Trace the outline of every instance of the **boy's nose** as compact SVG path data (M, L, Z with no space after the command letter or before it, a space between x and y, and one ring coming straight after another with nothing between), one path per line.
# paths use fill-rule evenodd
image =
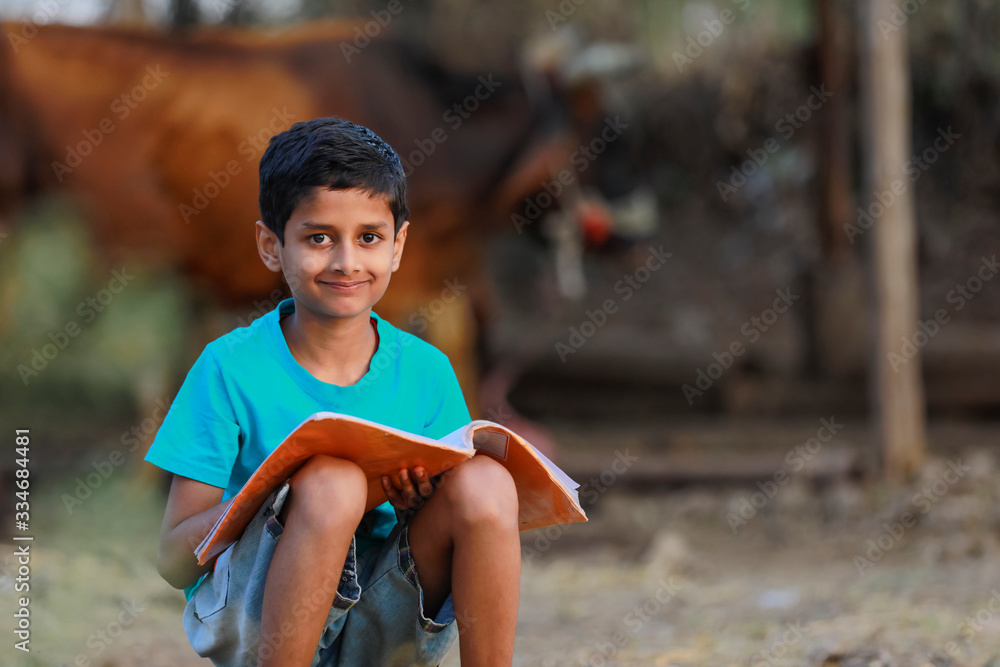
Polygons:
M351 244L343 243L331 253L331 259L329 267L332 271L336 271L348 275L352 274L358 270L357 261L358 256L356 251Z

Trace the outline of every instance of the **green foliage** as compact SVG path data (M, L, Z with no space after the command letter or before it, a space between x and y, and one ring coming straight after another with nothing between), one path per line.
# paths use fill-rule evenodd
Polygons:
M123 258L111 265L95 247L80 221L59 203L47 202L22 217L0 247L0 362L8 378L0 390L3 407L15 414L75 414L86 420L132 412L142 400L150 400L169 380L181 354L185 330L184 289L174 276L147 270L138 259Z

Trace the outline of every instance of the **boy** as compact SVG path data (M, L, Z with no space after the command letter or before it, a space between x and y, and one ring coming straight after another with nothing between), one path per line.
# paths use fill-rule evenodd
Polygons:
M255 224L259 253L267 268L282 273L293 295L267 315L210 343L192 367L145 459L174 474L161 531L158 571L173 587L185 589L184 629L196 651L221 666L438 665L461 633L460 653L463 666L511 665L520 574L517 498L509 473L496 461L480 455L431 480L420 467L381 480L388 501L365 514L366 477L354 463L317 454L267 499L238 542L205 566L198 566L193 551L253 471L292 429L318 410L346 413L438 439L471 421L449 359L436 348L392 326L372 311L399 266L409 223L403 170L397 154L370 130L336 117L299 123L272 139L260 162L260 220Z

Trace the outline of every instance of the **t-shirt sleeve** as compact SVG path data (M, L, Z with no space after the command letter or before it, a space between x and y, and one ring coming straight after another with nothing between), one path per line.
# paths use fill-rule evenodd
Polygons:
M192 367L176 396L146 456L145 460L167 471L221 488L227 486L239 449L239 427L218 361L210 347L206 347Z
M441 361L439 369L436 374L437 378L437 390L436 395L431 402L431 407L422 435L437 439L449 434L469 423L471 418L465 399L453 368L446 356L442 353L440 357Z

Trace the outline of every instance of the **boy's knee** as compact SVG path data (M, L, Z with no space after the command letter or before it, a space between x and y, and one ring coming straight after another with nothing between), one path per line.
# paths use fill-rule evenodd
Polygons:
M367 480L361 468L352 462L325 455L314 455L291 477L288 512L318 528L335 528L348 523L352 528L359 523L363 515L367 499Z
M503 465L486 455L480 455L458 465L447 473L441 489L449 499L454 516L462 523L480 525L487 523L517 525L518 502L515 484L510 474Z

